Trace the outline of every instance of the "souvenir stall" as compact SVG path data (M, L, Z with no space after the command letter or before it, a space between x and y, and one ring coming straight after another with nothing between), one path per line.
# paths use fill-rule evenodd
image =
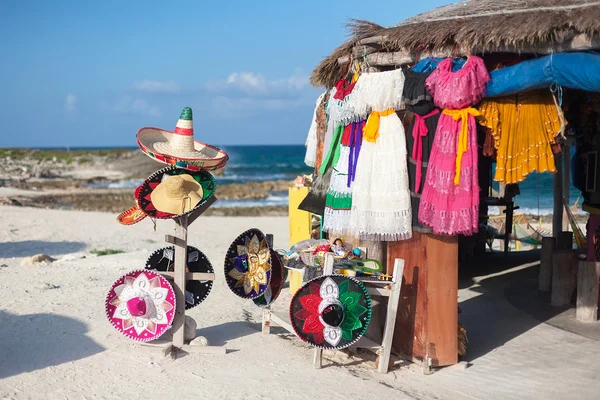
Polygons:
M428 367L455 364L466 349L465 331L458 322L458 277L459 255L484 251L488 205L511 205L519 183L534 172L554 173L554 236L563 231L562 212L570 176L570 146L576 142L573 172L589 205L599 204L595 155L585 143L596 142L599 125L595 123L600 87L600 54L589 51L600 47L600 4L583 1L556 2L551 0L486 2L470 0L434 9L388 29L366 21L353 21L349 26L354 36L319 64L311 76L312 85L326 88L317 101L306 143L306 164L315 168L313 187L298 208L323 216L323 229L331 241L338 237L365 249L368 258L380 260L389 275L395 259L404 259L405 265L393 343L395 354ZM492 180L504 186L504 196L494 199L489 195ZM372 318L370 335L377 335L377 326Z

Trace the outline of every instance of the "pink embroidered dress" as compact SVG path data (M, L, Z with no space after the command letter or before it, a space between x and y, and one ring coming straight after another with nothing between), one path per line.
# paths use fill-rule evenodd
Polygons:
M426 177L419 207L419 221L423 224L431 227L435 234L457 235L456 234L470 235L478 230L479 203L477 129L475 117L479 115L478 111L470 106L480 102L485 93L486 85L490 78L483 61L479 57L471 56L460 70L452 73L452 59L443 60L426 80L426 85L433 97L435 105L444 109L439 119L430 156Z

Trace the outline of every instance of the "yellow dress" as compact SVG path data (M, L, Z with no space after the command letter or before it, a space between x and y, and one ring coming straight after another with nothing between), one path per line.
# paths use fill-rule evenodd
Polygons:
M554 157L551 146L556 143L556 137L563 127L561 120L566 124L562 111L558 109L554 102L551 92L546 90L516 94L511 96L483 100L479 108L481 125L490 129L497 152L496 169L494 180L506 184L518 183L524 180L527 175L533 171L544 172L556 172Z

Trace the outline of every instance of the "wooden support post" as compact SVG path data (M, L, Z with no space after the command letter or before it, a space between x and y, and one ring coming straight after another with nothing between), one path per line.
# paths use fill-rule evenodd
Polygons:
M554 201L553 206L553 223L552 230L553 236L557 238L559 234L563 229L562 225L563 201L563 190L562 177L563 179L562 170L563 170L562 155L556 153L555 158L555 163L557 171L553 176L553 197Z
M569 207L570 199L570 182L571 184L570 173L571 151L569 144L565 143L563 147L563 178L562 176L563 188L562 190L563 194L563 200L564 206L562 212L562 221L563 229L568 230L570 225L567 212L564 207Z
M598 314L600 299L600 262L586 261L579 261L577 276L577 294L576 319L583 322L596 322L598 319Z
M563 306L570 304L573 295L576 289L577 281L577 276L578 258L576 253L572 250L556 250L553 255L552 291L551 296L551 305L556 307Z
M175 283L174 288L176 296L176 310L172 326L173 338L173 346L180 348L184 345L185 305L186 271L187 257L187 234L188 220L187 216L182 216L176 220L176 240L174 244L175 249L174 256L174 277Z
M390 356L392 348L393 338L400 295L400 291L404 269L404 259L396 259L394 264L393 287L388 300L387 311L379 362L378 369L379 373L387 373L389 368Z
M542 240L541 256L540 269L538 283L538 290L542 292L550 292L552 288L553 255L556 247L556 238L552 237L543 237Z
M559 232L557 236L556 245L556 249L561 250L572 250L573 248L573 232L566 231L564 232Z

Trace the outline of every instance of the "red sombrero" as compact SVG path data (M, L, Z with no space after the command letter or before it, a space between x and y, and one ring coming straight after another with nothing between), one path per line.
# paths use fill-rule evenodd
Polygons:
M228 155L223 151L216 147L194 140L192 109L188 107L184 108L173 132L157 128L146 127L139 130L137 134L137 142L141 150L150 157L160 162L193 171L204 170L213 170L221 168L225 165L228 159Z
M105 309L108 320L116 329L127 337L139 341L151 341L161 336L171 325L174 318L176 301L174 291L170 283L160 275L155 272L147 270L134 270L120 277L112 286L106 298Z

